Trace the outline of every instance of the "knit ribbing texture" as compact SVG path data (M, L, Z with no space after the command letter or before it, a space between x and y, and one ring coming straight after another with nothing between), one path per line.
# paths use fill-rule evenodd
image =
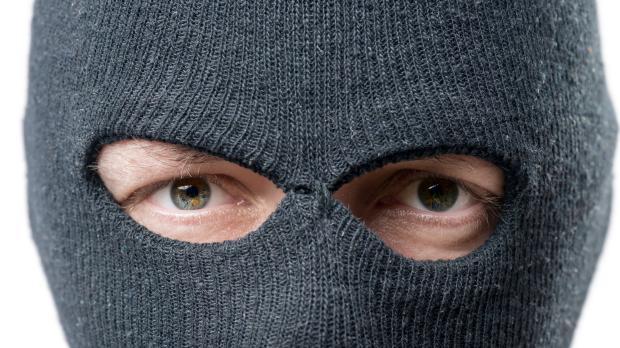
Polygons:
M168 1L36 0L32 28L28 103L24 122L28 167L28 198L32 231L68 342L73 347L313 346L436 347L568 347L607 231L611 194L611 171L617 127L605 85L594 0L457 1L453 0L251 0ZM102 145L124 138L146 138L187 145L231 160L266 176L287 192L277 209L261 227L239 240L195 245L158 236L134 221L117 205L90 167ZM346 182L385 163L440 153L468 153L493 161L506 172L506 194L499 222L489 241L469 255L451 261L414 261L395 253L330 194Z

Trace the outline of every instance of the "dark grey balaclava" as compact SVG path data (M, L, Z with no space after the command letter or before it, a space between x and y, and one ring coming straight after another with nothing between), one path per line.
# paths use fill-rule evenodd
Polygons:
M594 0L465 1L443 0L322 1L298 0L127 1L37 0L33 22L29 94L25 126L32 230L69 344L73 346L385 346L562 347L569 345L607 229L611 194L611 164L616 140L616 123L605 87ZM116 204L95 172L89 169L102 144L133 136L188 145L246 166L274 181L287 194L277 209L261 227L239 240L195 245L158 236L133 220ZM330 193L353 178L387 163L440 153L467 153L497 163L506 173L505 197L500 220L489 241L467 256L448 261L415 261L396 254Z

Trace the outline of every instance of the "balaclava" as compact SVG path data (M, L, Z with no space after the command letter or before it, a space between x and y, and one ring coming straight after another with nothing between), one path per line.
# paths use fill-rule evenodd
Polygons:
M564 347L569 345L607 229L611 194L611 165L616 139L616 123L605 87L594 0L454 1L385 0L380 1L272 0L154 1L37 0L34 13L25 135L31 227L68 342L76 347L157 346L378 346ZM112 197L91 167L102 145L124 138L146 138L187 145L248 167L276 183L287 194L276 210L261 227L240 239L217 243L193 244L156 235L130 218ZM418 261L398 255L330 194L349 180L388 163L442 153L472 154L497 164L506 173L505 194L499 221L490 238L471 254L452 260Z

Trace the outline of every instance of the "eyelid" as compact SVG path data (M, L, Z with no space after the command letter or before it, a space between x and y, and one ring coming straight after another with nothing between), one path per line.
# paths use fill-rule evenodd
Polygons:
M254 201L254 198L248 188L240 182L226 175L218 174L201 174L197 175L192 175L178 176L165 180L161 180L154 183L143 186L129 194L130 195L118 204L124 209L130 210L145 199L159 190L164 188L174 181L190 177L200 177L205 179L208 183L217 185L221 187L230 194L237 195L242 195L246 200ZM231 193L230 191L236 191L235 193ZM230 182L235 180L235 183Z
M165 181L158 181L154 183L147 185L141 187L134 191L129 194L126 198L119 202L119 204L123 209L127 210L131 210L139 203L155 192L167 186L172 180L167 180Z

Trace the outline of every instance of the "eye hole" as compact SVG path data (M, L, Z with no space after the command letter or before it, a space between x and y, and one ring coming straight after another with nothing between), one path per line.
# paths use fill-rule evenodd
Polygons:
M390 247L401 255L420 260L452 259L469 253L484 243L495 227L498 217L503 191L503 172L497 166L476 157L460 155L443 155L438 157L393 163L365 174L342 186L333 196L344 204Z
M218 157L206 154L187 147L154 141L140 140L125 140L104 146L98 158L97 169L104 183L119 204L134 220L154 233L173 239L196 243L210 243L238 239L258 228L276 208L285 193L272 182L249 169Z

